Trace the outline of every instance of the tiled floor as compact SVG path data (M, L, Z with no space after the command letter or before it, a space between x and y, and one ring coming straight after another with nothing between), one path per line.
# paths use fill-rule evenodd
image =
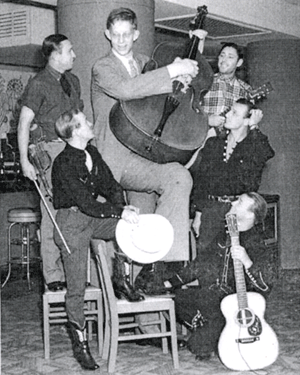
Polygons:
M243 374L276 375L300 374L300 270L284 271L273 290L267 306L266 319L277 333L280 345L280 354L276 362L268 368L255 371L233 372L225 368L220 362L217 356L206 362L196 361L193 354L186 350L179 351L180 370L174 371L170 354L164 355L159 348L138 346L133 343L119 345L116 369L115 375L190 375L194 374L209 375ZM41 307L41 284L39 278L32 277L32 291L28 291L26 280L22 280L18 272L2 291L2 343L2 375L33 375L42 374L61 375L86 374L73 358L69 339L64 326L52 326L51 331L51 360L44 360L43 353ZM96 355L94 356L100 365L100 370L93 373L107 374L106 362ZM92 353L96 353L96 342L94 339L90 345Z

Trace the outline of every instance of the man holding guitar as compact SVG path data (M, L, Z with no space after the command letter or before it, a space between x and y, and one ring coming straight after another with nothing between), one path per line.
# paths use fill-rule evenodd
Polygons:
M242 265L247 277L246 279L247 291L254 290L266 296L270 292L273 279L273 274L268 262L268 256L266 247L260 237L258 227L254 225L262 222L266 214L267 209L265 200L257 193L252 192L241 195L237 200L231 202L213 202L214 218L214 225L211 225L211 231L207 236L206 246L201 248L201 252L198 256L199 264L194 270L194 279L198 277L201 287L192 286L185 289L175 289L175 302L177 318L191 330L187 343L189 350L194 353L199 360L209 359L212 354L216 351L219 338L225 321L220 309L220 302L224 296L230 295L235 292L235 287L233 261L239 261ZM237 222L237 226L240 236L240 245L231 242L225 224L226 215L235 215ZM251 329L256 332L252 335L259 342L262 334L261 327L264 322L262 316L259 322L253 323ZM178 274L169 280L173 287L183 284L181 283ZM270 352L271 348L265 348L266 353ZM233 363L238 358L232 358ZM274 350L277 348L275 340ZM276 352L272 358L276 359ZM238 308L236 302L235 312ZM259 315L258 310L254 313Z

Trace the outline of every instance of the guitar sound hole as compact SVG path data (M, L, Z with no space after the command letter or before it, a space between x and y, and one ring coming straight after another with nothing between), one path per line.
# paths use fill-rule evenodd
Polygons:
M249 309L242 309L238 311L237 316L237 321L241 326L248 327L253 324L255 320L255 316L251 310Z

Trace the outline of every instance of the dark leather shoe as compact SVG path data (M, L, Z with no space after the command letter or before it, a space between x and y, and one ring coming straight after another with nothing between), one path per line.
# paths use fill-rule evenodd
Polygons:
M114 280L113 284L115 295L119 300L123 297L130 302L139 302L145 300L144 296L137 292L130 283L128 279L130 279L127 277L123 277L122 279Z
M209 354L196 355L195 359L199 361L207 361L211 358L212 354L213 353L207 353Z
M56 282L52 282L48 284L47 285L48 289L53 292L59 291L63 290L66 286L66 283L64 282L58 281L54 281Z
M162 346L162 342L161 339L157 338L147 338L149 339L144 339L138 340L136 341L136 345L141 346L153 346L159 348L163 347Z
M183 339L177 339L178 350L183 350L187 348L187 341Z
M135 280L135 285L134 283L136 289L141 291L147 295L160 295L168 293L174 290L164 287L164 279L165 266L164 262L157 262L157 263L145 265L137 276Z

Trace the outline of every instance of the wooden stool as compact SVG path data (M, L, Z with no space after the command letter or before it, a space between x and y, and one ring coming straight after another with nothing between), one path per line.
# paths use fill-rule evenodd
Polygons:
M27 276L28 287L31 291L30 278L30 250L31 246L36 239L30 239L30 225L33 224L40 223L41 215L40 211L36 211L32 208L16 208L8 211L7 218L8 222L11 223L8 228L8 273L6 279L2 285L2 289L6 285L11 275L11 267L12 263L17 263L22 265L26 265L27 271L26 270ZM21 255L13 259L11 255L11 245L13 244L21 247ZM20 237L12 239L11 236L11 232L12 228L17 225L20 227Z

